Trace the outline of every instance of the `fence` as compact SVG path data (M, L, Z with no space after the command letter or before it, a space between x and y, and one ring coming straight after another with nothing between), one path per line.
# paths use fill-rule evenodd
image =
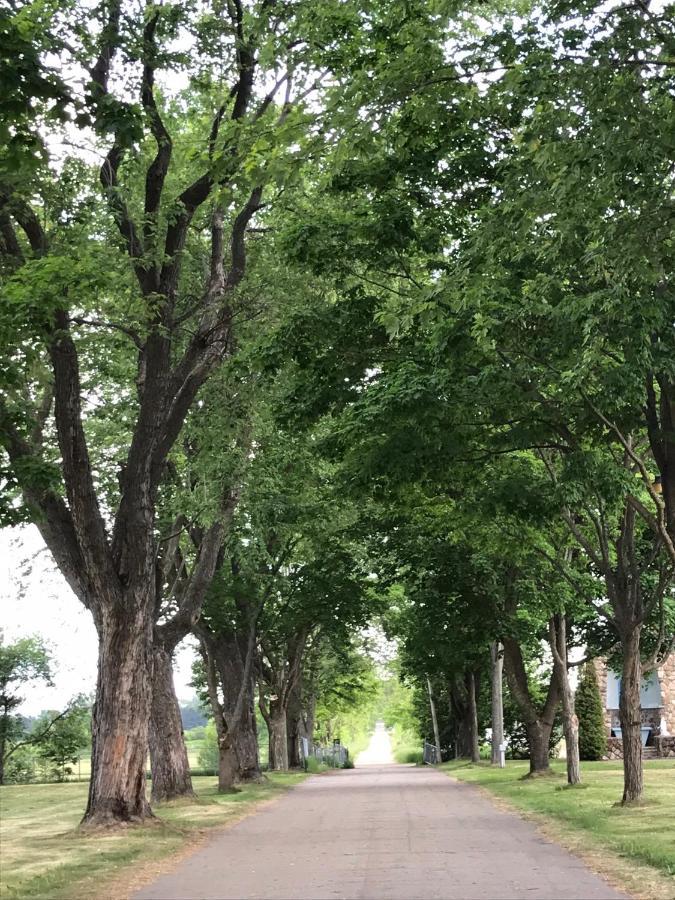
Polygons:
M423 755L423 760L425 764L434 765L440 762L440 755L438 749L435 744L432 744L425 740L424 742Z
M301 754L306 767L308 758L314 758L321 764L326 765L332 768L342 768L346 766L349 760L349 752L347 748L340 744L335 744L326 746L322 746L314 744L304 737L301 740Z

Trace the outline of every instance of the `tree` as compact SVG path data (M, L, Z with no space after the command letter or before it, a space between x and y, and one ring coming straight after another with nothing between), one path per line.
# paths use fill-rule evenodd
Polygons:
M19 747L24 745L26 735L21 716L16 714L16 710L24 700L22 693L23 689L36 680L52 684L52 662L49 650L41 638L37 637L22 638L8 644L3 641L0 634L0 784L4 784L4 771L7 760Z
M72 772L70 765L78 762L80 751L89 748L91 737L89 724L91 715L89 704L77 698L69 704L65 714L61 715L51 712L43 713L33 729L37 733L44 732L44 736L36 743L36 755L48 772L59 781L65 780Z
M579 747L581 759L586 760L599 760L604 757L607 747L607 732L595 665L592 660L584 665L576 692L575 699L576 710L579 720Z
M94 712L91 786L84 823L96 826L141 821L152 813L144 795L158 573L157 497L175 443L204 383L236 348L235 329L246 300L242 293L248 258L247 232L254 218L292 176L307 149L306 135L317 118L305 100L321 83L322 40L315 19L304 16L306 5L278 12L268 3L213 5L213 14L202 16L202 9L111 0L92 11L66 5L46 27L65 36L61 46L62 72L69 72L74 121L84 142L93 131L95 150L100 153L99 186L74 184L66 215L55 197L66 182L44 167L37 176L15 177L3 169L1 191L3 273L7 273L1 330L7 352L0 417L4 478L24 499L23 515L32 518L77 598L91 611L100 639L98 688ZM107 396L120 398L125 411L110 453L93 442L91 406L104 406ZM117 341L122 377L98 385L86 347L99 342L99 360L111 358L104 350ZM159 82L180 67L190 83L183 94L164 100ZM195 575L210 576L218 553L201 552ZM176 36L192 35L191 52L176 49ZM330 31L336 24L329 15L321 21ZM52 425L59 449L49 441Z

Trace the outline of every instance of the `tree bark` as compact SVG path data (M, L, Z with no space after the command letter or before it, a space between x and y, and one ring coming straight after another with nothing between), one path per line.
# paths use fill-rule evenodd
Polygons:
M172 664L172 654L164 647L156 646L154 652L153 690L152 709L150 720L149 739L152 779L152 789L151 798L153 802L170 800L178 798L194 798L188 758L184 738L180 710L174 687Z
M470 671L466 675L468 702L468 709L470 744L470 755L472 763L478 763L480 759L478 728L477 703L476 690L476 679L474 671Z
M246 672L247 635L243 635L233 632L228 634L223 633L214 637L212 650L220 681L223 697L223 712L232 749L235 755L235 780L243 782L258 782L264 780L260 766L257 729L254 707L254 689L255 685L252 671Z
M641 679L640 638L641 626L637 625L622 635L623 664L620 697L620 718L622 733L624 779L624 790L622 800L622 805L641 802L643 798L643 784L640 689Z
M146 760L148 748L148 731L152 697L151 673L153 664L153 621L147 604L139 603L133 608L130 603L123 608L104 609L100 632L97 686L92 722L92 771L87 808L82 822L82 826L109 826L127 822L140 822L152 815L146 796Z
M201 653L205 663L209 696L219 737L219 744L227 759L222 759L220 784L224 785L230 769L232 773L231 788L235 782L264 782L259 760L258 739L254 702L254 681L252 663L255 635L255 620L247 625L248 634L235 631L214 632L202 623L196 628L200 641ZM218 684L222 692L222 704L218 695Z
M493 765L500 765L500 746L504 741L503 700L503 664L502 647L500 642L492 642L491 647L491 714L492 736L491 761Z
M509 689L521 712L527 735L530 759L530 769L529 774L533 776L551 773L549 757L549 743L559 697L558 679L552 674L545 703L543 709L537 709L531 697L525 666L520 646L514 638L507 636L503 638L504 650L504 663Z
M231 738L236 760L236 766L235 781L241 783L259 783L265 780L260 764L257 727L254 709L253 683L247 690L247 697L241 718L232 731Z
M289 768L301 768L302 764L302 760L300 750L300 741L302 736L304 736L304 721L301 697L297 686L290 694L287 716L288 760Z
M275 701L271 701L267 723L269 734L269 767L271 771L285 771L289 769L287 726L287 717L286 710Z
M469 758L471 754L471 731L469 717L469 707L465 681L461 677L457 676L450 680L448 687L449 710L451 722L454 726L454 758Z
M549 753L552 725L539 720L525 724L530 756L530 767L529 774L533 776L542 775L551 773Z
M237 777L238 762L236 754L229 736L226 728L218 737L219 755L218 784L218 793L238 793L235 783Z
M549 625L549 635L554 667L554 675L557 679L562 701L563 730L566 744L566 767L568 784L572 785L581 783L579 744L579 723L575 711L574 696L570 685L568 671L567 640L567 627L564 613L552 615Z
M430 678L427 675L427 684L429 699L432 723L437 753L437 758L436 762L441 763L441 751L440 738L437 715L435 702Z

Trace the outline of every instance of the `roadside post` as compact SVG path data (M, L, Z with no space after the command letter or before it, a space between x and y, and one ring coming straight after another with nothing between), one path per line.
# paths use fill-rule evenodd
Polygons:
M499 768L505 768L505 760L506 742L499 743Z

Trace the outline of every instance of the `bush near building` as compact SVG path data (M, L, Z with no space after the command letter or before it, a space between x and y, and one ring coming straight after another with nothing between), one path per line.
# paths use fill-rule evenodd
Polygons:
M606 753L607 745L607 739L602 702L595 666L591 661L584 665L575 700L576 713L579 720L579 743L580 759L585 760L601 760Z

